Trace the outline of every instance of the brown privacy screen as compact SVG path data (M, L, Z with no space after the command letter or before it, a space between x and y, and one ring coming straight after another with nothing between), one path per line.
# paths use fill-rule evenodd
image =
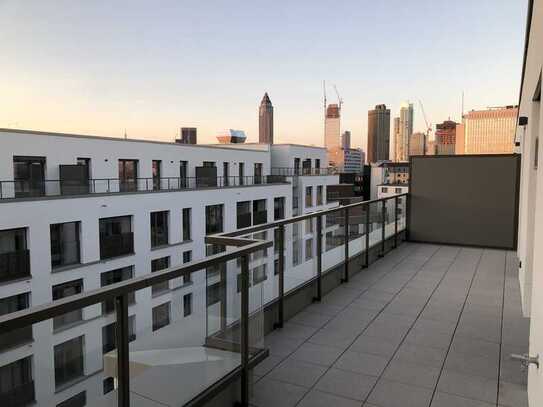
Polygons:
M455 156L411 156L410 169L410 206L408 217L409 240L414 241L489 247L512 249L516 249L518 210L518 191L520 171L520 155L459 155Z

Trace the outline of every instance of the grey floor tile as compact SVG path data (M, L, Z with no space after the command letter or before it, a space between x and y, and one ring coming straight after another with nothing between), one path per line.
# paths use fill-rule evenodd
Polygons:
M387 380L381 379L377 384L366 401L381 407L416 407L429 406L432 394L432 390L413 386Z
M477 376L470 376L448 370L444 370L441 375L438 385L438 390L448 393L458 395L467 398L484 401L490 403L496 403L497 389L498 384L496 380Z
M431 405L431 407L495 407L496 405L494 404L462 397L442 392L437 392L435 395Z
M292 354L289 358L326 366L331 366L344 350L333 347L321 345L314 344L309 342L306 342L296 351Z
M372 310L380 310L384 308L388 303L389 302L385 300L371 299L362 297L352 302L352 305L355 306L362 308L366 308Z
M438 332L432 331L427 331L423 329L419 328L415 328L410 331L405 340L406 343L412 344L420 346L424 346L433 347L441 349L447 349L449 346L452 339L452 336L448 334L443 334Z
M273 380L282 381L305 387L310 387L314 385L319 378L326 371L326 367L289 358L278 365L269 373L267 377Z
M294 323L312 327L320 328L328 322L332 317L332 316L320 313L310 312L304 310L294 316L294 317L289 320Z
M402 383L430 389L434 389L438 379L440 369L431 367L412 364L397 360L393 360L388 366L383 374L383 378Z
M506 407L528 407L528 398L527 389L525 385L523 385L501 381L500 382L499 386L498 405Z
M369 336L364 333L359 337L355 341L349 349L353 351L371 354L378 355L386 357L391 357L394 353L400 344L401 340L397 339L397 340Z
M317 390L311 390L302 400L298 406L301 407L360 407L360 401L353 400Z
M294 323L289 321L290 322L285 323L283 328L278 329L275 331L283 337L295 339L301 339L305 340L307 339L316 332L318 328L308 326Z
M345 349L350 346L355 339L358 335L358 332L349 332L349 333L333 331L323 331L321 330L311 337L308 341L312 343L322 345L334 347L341 349Z
M266 358L256 366L253 370L254 374L259 376L263 376L265 375L270 371L284 359L284 357L270 355Z
M375 383L376 379L375 377L355 373L332 368L318 381L315 388L321 391L334 394L339 396L362 401L366 398L371 389Z
M265 346L270 350L270 355L275 356L286 356L290 354L296 350L305 340L299 339L287 338L281 335L274 331L273 333L265 337Z
M498 376L498 358L488 358L450 352L445 363L445 369L455 371L466 375L481 376L490 379L497 380Z
M257 383L254 387L253 396L250 403L258 407L275 407L279 406L286 407L293 407L299 402L307 391L307 389L303 387L294 385L289 383L281 382L264 378Z
M334 365L335 368L373 376L379 376L383 371L390 358L376 355L351 351L348 351L343 353Z
M500 345L496 343L462 336L458 334L454 337L451 348L451 351L465 354L470 355L478 356L482 356L490 358L494 358L499 357Z
M436 368L441 368L445 359L447 349L431 348L433 347L415 345L413 344L405 343L400 346L393 360L398 360L409 363Z
M341 312L342 311L344 307L340 306L326 304L324 303L315 303L310 305L309 305L305 310L309 312L319 313L330 316L334 316Z

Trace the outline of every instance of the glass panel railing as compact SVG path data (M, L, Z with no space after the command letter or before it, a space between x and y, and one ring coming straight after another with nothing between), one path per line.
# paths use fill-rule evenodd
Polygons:
M284 281L284 291L287 292L305 283L315 277L317 273L316 268L316 258L315 219L310 220L304 220L292 223L285 226L285 254Z
M342 210L338 210L326 215L323 224L324 249L323 260L323 272L331 269L337 266L343 262L345 258L345 250L344 246L345 242L345 212Z

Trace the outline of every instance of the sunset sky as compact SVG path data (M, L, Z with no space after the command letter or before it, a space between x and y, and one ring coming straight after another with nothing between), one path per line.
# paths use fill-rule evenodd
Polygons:
M367 110L380 103L390 106L394 117L403 99L415 102L415 130L424 130L424 124L417 101L421 99L431 123L460 118L461 93L464 89L466 110L517 103L525 25L526 0L384 1L166 1L0 0L0 127L5 127L122 137L125 129L129 137L172 141L181 126L198 126L200 143L215 142L216 131L229 128L246 130L249 142L258 139L258 104L267 90L275 108L275 141L323 145L322 80L328 81L328 102L337 101L332 85L336 84L344 101L342 130L351 130L354 145L366 148Z

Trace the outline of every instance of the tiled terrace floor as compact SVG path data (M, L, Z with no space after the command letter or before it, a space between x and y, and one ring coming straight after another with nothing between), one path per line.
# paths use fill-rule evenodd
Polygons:
M520 363L509 359L510 353L523 353L527 351L529 320L522 318L514 252L495 250L405 243L326 296L320 304L311 305L289 321L282 330L274 331L265 338L271 355L255 369L255 382L252 393L252 405L259 407L319 406L334 407L484 407L499 406L520 407L527 406L526 373L521 370Z

